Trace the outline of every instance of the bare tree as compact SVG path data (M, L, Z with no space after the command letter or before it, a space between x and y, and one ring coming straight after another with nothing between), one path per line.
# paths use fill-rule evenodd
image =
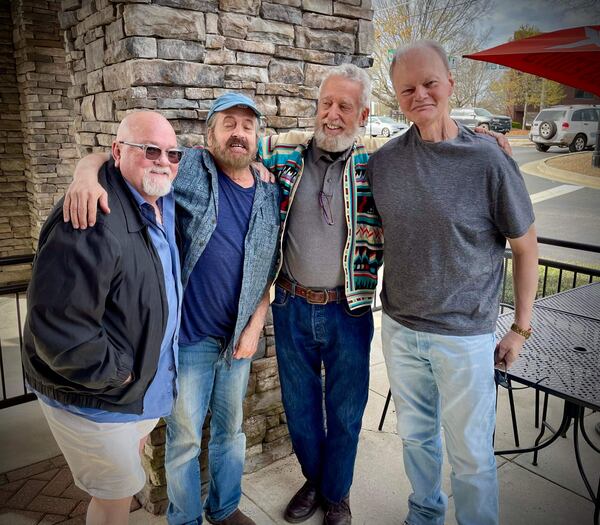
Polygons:
M451 98L451 103L453 107L474 107L482 104L482 101L487 93L490 85L497 77L497 70L491 68L489 63L467 59L459 59L455 65L453 75L456 81L453 94Z
M435 40L443 46L450 57L459 57L464 54L475 51L480 48L487 35L476 33L473 22L488 12L491 6L491 0L376 0L374 17L375 37L374 65L371 71L373 82L373 95L389 108L398 108L388 72L393 53L399 46L423 39ZM476 70L465 66L465 71L471 72ZM469 91L480 91L475 85Z

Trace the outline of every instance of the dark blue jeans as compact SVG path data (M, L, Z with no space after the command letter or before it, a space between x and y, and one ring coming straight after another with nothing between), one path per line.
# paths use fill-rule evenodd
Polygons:
M361 423L368 396L370 342L373 335L373 319L370 307L361 308L358 312L350 312L346 302L321 305L310 304L300 297L293 296L278 286L272 307L274 320L277 355L283 402L293 446L305 477L319 489L322 496L332 503L340 502L350 491ZM325 369L325 402L323 405L322 363Z

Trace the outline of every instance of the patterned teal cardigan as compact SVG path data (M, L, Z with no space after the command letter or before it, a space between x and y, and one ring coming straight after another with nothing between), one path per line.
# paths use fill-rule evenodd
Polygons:
M348 234L343 256L343 265L345 276L345 291L349 308L354 309L371 304L377 284L377 272L383 261L383 232L381 220L376 210L371 190L366 175L368 152L372 152L386 141L361 137L355 141L351 155L345 166L343 184L346 221ZM290 132L263 138L259 143L259 154L264 164L278 179L281 189L280 215L282 228L279 244L279 261L277 267L277 272L281 270L282 263L283 241L286 225L286 219L303 172L304 156L313 134L302 132Z

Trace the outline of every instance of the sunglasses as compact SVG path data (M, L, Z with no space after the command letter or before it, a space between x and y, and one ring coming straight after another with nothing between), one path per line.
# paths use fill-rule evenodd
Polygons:
M149 144L138 144L125 141L119 141L119 143L139 148L143 150L146 159L154 161L160 158L162 154L163 150L157 146ZM173 164L179 163L183 155L183 150L177 148L165 150L167 157L168 161Z

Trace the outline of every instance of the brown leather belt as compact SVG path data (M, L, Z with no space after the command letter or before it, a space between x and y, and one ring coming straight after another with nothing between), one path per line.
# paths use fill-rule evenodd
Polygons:
M343 291L338 289L329 290L327 289L316 289L306 288L292 281L283 275L280 275L275 283L288 292L293 296L298 296L303 298L310 304L324 305L330 302L338 302L346 298Z

